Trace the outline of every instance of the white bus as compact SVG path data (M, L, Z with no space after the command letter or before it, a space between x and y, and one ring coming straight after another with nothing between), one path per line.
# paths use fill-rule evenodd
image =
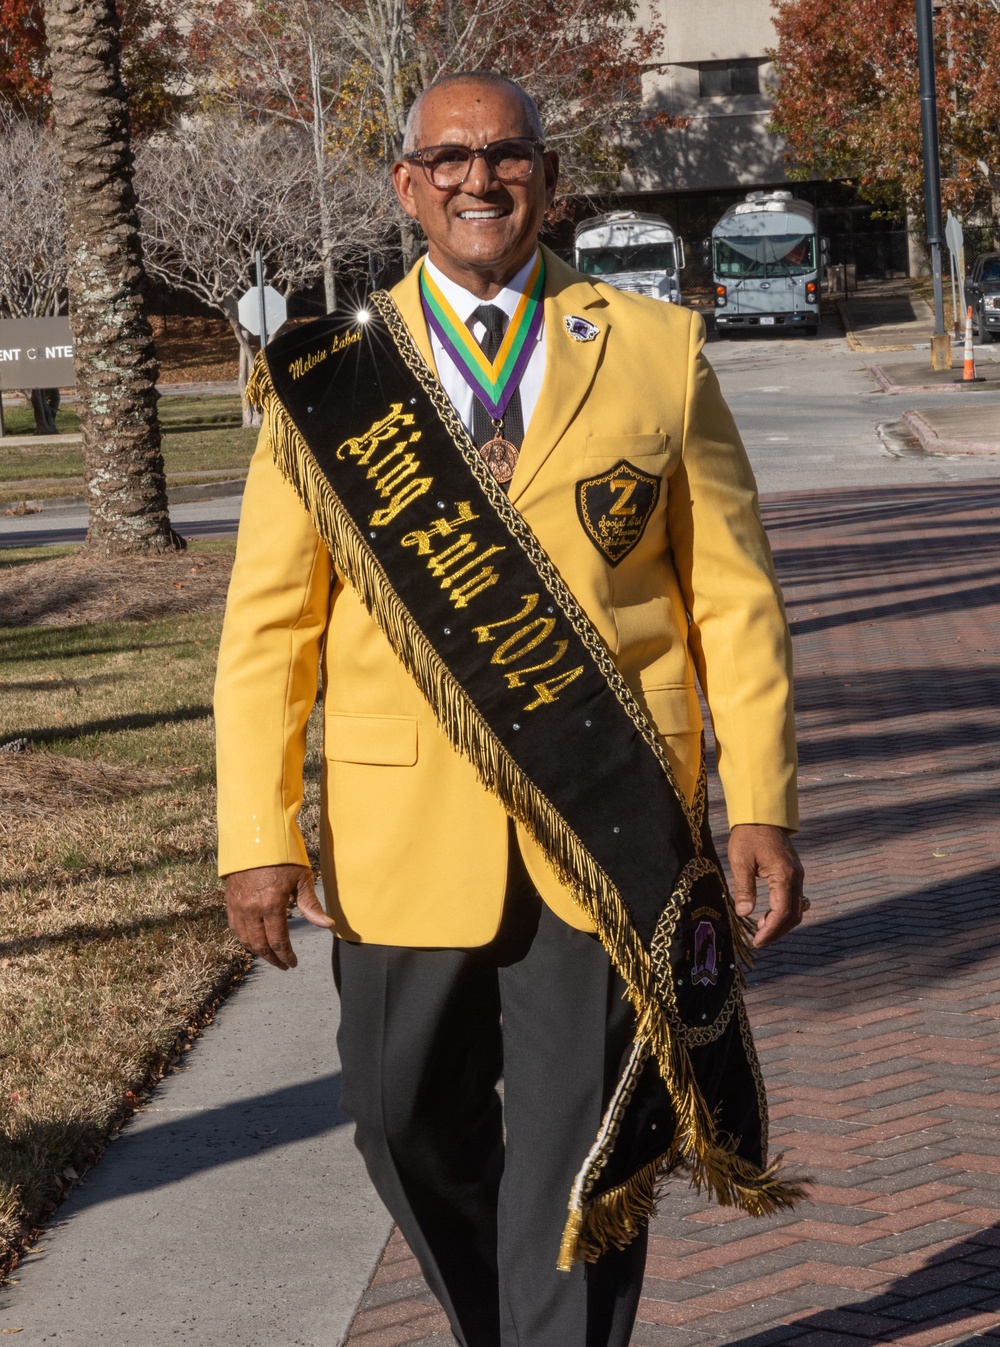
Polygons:
M574 255L577 269L588 275L605 280L614 287L674 303L681 303L679 271L685 266L683 243L669 224L659 216L622 210L586 219L577 226L574 237Z
M820 321L820 276L827 249L818 234L815 208L786 191L750 192L745 201L728 209L712 230L711 251L717 332L721 337L732 331L781 326L799 328L815 336Z

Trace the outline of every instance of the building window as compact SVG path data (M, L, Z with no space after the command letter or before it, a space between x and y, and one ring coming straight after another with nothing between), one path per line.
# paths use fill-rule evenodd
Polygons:
M740 59L742 60L705 62L699 63L700 97L714 97L740 95L759 95L761 91L760 68L762 62L756 59Z

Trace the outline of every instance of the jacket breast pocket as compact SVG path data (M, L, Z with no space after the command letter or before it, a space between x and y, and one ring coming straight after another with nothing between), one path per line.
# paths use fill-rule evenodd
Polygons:
M591 434L587 435L585 445L585 457L590 458L633 460L639 458L648 458L667 453L670 437L665 433L658 432L646 434L621 434L605 435Z
M372 765L413 766L417 761L417 721L414 717L361 714L328 711L325 716L325 754L328 760Z
M642 696L647 712L660 734L668 736L689 733L699 733L703 724L696 686L692 684L642 687Z

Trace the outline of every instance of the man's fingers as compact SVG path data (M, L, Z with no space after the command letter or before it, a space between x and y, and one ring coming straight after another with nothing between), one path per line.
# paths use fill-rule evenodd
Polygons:
M758 921L758 928L753 943L758 948L774 942L801 922L801 885L797 894L793 875L769 881L769 909Z
M757 930L753 943L757 948L772 943L799 924L802 914L803 871L800 860L783 829L767 825L734 825L730 836L729 856L733 879L734 900L738 914L745 916L753 912L757 875L764 879L768 886L769 908L757 921Z
M313 925L329 929L335 929L335 922L324 911L316 895L312 877L310 874L300 882L296 895L296 903L302 916Z
M297 959L290 941L287 922L286 908L278 912L270 911L263 917L263 930L267 948L258 952L269 962L282 970L297 967Z
M226 898L229 923L238 940L252 953L281 970L295 967L298 963L288 935L287 912L289 904L306 881L311 891L313 878L308 868L296 865L277 865L231 873L226 879Z

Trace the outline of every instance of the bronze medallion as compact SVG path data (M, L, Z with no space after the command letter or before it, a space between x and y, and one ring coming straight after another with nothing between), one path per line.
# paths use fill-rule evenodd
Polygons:
M519 451L515 445L503 438L498 434L481 446L479 451L497 482L505 485L511 481L517 462Z

